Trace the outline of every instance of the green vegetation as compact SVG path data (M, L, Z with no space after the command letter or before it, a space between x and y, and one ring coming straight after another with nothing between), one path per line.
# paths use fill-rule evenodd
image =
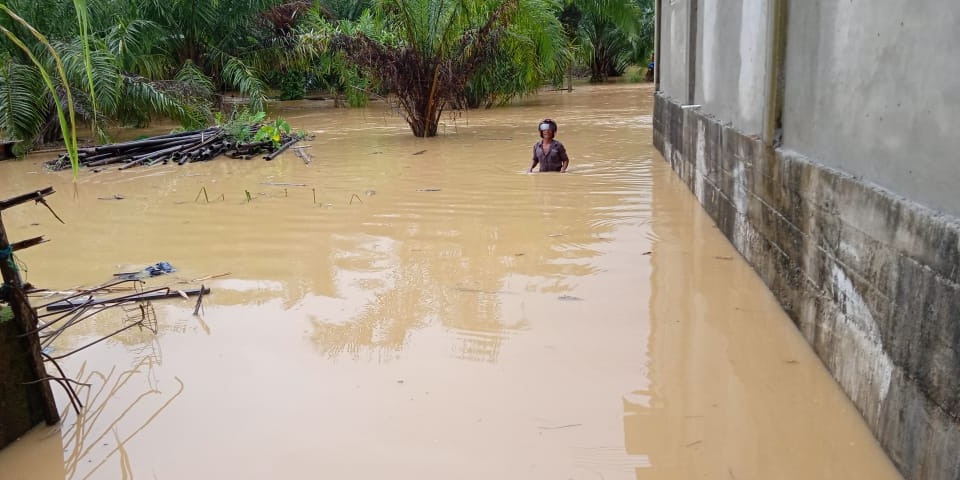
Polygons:
M383 96L396 103L416 136L434 136L443 113L459 109L498 106L548 85L561 85L565 73L588 68L593 82L622 73L628 64L646 65L653 43L653 0L179 0L12 0L0 5L0 119L0 136L18 141L21 153L40 143L63 140L69 152L77 150L78 122L90 126L88 141L106 142L108 127L143 127L156 117L172 118L189 130L211 124L223 96L234 91L246 99L247 112L263 112L268 98L298 99L317 89L332 93L338 105L363 106L371 96Z
M251 141L266 117L266 112L252 112L245 108L240 108L233 111L228 119L224 120L220 111L215 116L215 120L217 125L223 128L226 137L234 143L247 143Z
M0 29L7 39L28 58L42 78L43 84L54 98L59 97L46 67L13 30L20 27L30 33L55 63L61 85L66 85L64 98L68 108L69 116L65 116L60 101L54 101L60 129L68 155L76 177L79 164L74 105L60 56L43 34L38 31L26 21L11 11L7 5L0 3L0 9L7 16L3 18L12 20L16 23L9 27L0 25ZM7 93L4 103L4 118L15 124L19 122L20 127L24 126L23 120L30 121L37 117L32 108L39 104L38 95L30 99L24 95L17 96L9 92L16 86L22 86L35 96L39 89L29 83L30 72L23 67L17 73L11 65L10 74L4 76L5 84L0 86ZM27 82L18 82L16 77L18 73L27 78ZM78 1L74 3L77 9L81 8L82 2Z
M347 57L373 78L392 87L407 122L417 137L435 136L439 120L445 108L465 103L467 83L484 67L492 65L496 56L510 51L510 42L506 41L511 25L520 24L517 20L525 15L528 7L537 7L545 2L517 0L494 1L411 0L381 1L381 7L390 13L388 22L377 22L381 27L377 29L334 35L334 47L345 52Z
M269 141L273 143L274 147L279 147L281 144L281 139L283 135L288 135L291 130L289 125L283 118L278 118L272 122L262 125L254 136L253 141Z
M238 144L270 141L275 148L280 146L282 137L290 134L291 128L288 122L282 117L278 117L271 121L267 121L265 112L253 112L245 108L240 108L233 111L229 118L224 120L222 114L218 112L215 116L216 125L223 129L224 135L232 142ZM296 136L307 137L306 133L298 132Z
M639 83L645 80L641 68L634 66L625 68L624 75L626 75L630 83Z
M580 63L590 68L590 82L603 82L610 76L621 76L627 66L633 64L646 65L653 50L655 20L653 0L569 0L561 16L572 46L572 50Z

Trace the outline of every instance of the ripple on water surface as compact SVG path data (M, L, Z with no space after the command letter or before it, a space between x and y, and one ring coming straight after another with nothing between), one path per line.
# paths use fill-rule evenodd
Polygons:
M126 332L63 362L67 372L92 385L82 393L88 410L79 418L68 412L60 429L40 428L0 453L0 476L6 479L121 478L226 478L595 479L755 479L898 478L865 426L758 278L724 239L651 145L651 87L647 85L611 85L540 94L511 106L445 118L439 138L418 139L379 101L364 109L315 108L309 100L279 106L294 128L315 132L309 166L289 151L271 162L222 159L203 164L81 173L77 198L73 198L70 173L42 173L37 158L0 163L0 197L53 184L59 192L49 202L69 224L59 225L41 208L26 206L4 212L4 223L14 240L45 234L54 241L20 253L33 283L58 290L103 282L119 269L169 260L179 271L150 284L199 279L212 288L200 316L193 316L194 299L156 302L161 333ZM546 116L555 119L572 161L569 174L527 175L538 121ZM62 352L117 328L119 318L101 318L59 338L53 348Z

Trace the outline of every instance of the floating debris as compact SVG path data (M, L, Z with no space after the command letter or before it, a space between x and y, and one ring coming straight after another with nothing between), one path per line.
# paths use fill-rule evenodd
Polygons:
M308 184L298 183L271 182L262 182L261 185L278 186L303 187L309 186Z
M159 262L136 272L126 272L114 274L114 277L121 279L141 279L151 277L153 277L176 272L176 270L169 262Z
M116 304L127 304L133 302L143 302L154 300L181 297L187 298L190 296L200 295L201 291L205 295L210 293L210 289L205 287L201 289L181 290L177 290L165 287L149 290L119 297L101 298L92 297L88 292L83 292L61 301L52 303L45 306L47 311L55 311Z
M311 146L303 146L291 147L297 156L303 160L305 164L310 164L312 161L312 156L303 149L308 148Z

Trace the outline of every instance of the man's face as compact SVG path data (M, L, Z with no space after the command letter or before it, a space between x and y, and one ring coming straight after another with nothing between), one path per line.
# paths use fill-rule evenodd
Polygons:
M541 133L541 137L545 138L549 138L552 139L554 133L549 124L543 123L545 124L541 124L540 129Z

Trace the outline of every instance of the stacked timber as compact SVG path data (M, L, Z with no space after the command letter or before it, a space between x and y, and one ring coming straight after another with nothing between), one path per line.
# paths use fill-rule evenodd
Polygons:
M77 149L80 166L91 167L100 167L120 164L120 170L140 166L149 166L174 162L180 165L198 161L209 161L222 155L232 158L248 159L265 152L264 159L271 160L304 137L298 135L282 135L279 144L269 141L238 142L231 139L220 126L206 129L162 135L139 140ZM46 164L49 169L60 170L71 168L69 156L65 153ZM251 136L259 129L260 125L254 125L251 129Z

